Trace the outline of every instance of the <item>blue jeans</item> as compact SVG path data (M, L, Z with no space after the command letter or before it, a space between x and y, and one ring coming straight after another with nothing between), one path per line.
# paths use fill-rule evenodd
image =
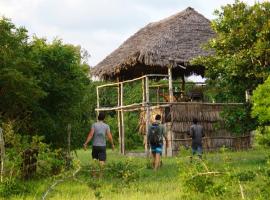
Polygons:
M192 155L195 155L197 153L200 157L202 154L202 145L193 145L192 148Z

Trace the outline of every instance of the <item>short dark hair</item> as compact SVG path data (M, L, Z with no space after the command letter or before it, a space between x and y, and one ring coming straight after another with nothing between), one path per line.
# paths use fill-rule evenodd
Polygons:
M155 117L155 120L161 120L161 115L157 114Z
M105 118L105 113L104 112L100 112L98 116L98 120L103 121Z
M197 118L193 118L193 123L196 124L197 124L198 120Z

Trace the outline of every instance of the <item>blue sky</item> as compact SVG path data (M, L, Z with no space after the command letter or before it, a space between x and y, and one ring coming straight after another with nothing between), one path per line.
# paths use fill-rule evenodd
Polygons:
M209 19L214 19L213 13L215 9L219 9L223 5L234 2L234 0L0 0L0 16L10 17L17 26L25 26L29 31L30 35L36 34L39 37L46 37L49 41L56 37L63 39L64 43L69 43L80 46L87 50L90 55L88 62L92 67L103 59L129 37L141 28L151 22L160 20L183 10L189 6L192 7ZM254 4L255 0L245 0L250 5Z

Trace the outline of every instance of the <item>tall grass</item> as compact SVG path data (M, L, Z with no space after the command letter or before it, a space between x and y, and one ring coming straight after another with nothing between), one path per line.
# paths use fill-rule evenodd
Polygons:
M116 152L108 151L108 156L106 165L103 172L103 177L93 177L93 171L100 171L98 165L91 160L90 151L77 150L77 154L81 169L75 177L67 178L52 189L49 193L46 199L64 200L69 199L79 200L86 199L131 200L140 199L144 200L161 199L166 199L170 200L179 199L242 199L238 178L244 181L240 182L245 199L265 199L268 194L266 190L264 195L264 189L270 191L266 183L270 183L269 179L270 173L267 175L269 167L267 163L267 157L269 154L269 150L261 149L257 149L241 152L233 152L223 149L218 152L204 154L203 160L209 169L227 174L226 177L222 175L213 178L215 183L213 190L206 190L202 192L192 189L194 184L189 185L187 180L193 173L201 171L204 167L199 169L200 161L195 161L191 164L189 158L190 152L186 150L181 150L179 156L171 158L163 158L163 166L156 172L149 167L150 159L139 157L128 157L120 155ZM10 199L40 199L46 190L58 179L65 178L66 177L51 177L41 180L33 180L27 183L31 189L31 193L22 194L15 196L11 196ZM228 180L230 178L237 181Z

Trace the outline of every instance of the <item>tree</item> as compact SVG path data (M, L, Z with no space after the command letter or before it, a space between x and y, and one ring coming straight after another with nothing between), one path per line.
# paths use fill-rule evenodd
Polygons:
M29 38L26 29L21 27L17 28L11 21L5 18L1 18L0 21L0 117L1 122L15 121L15 125L16 133L33 136L37 134L45 137L46 142L50 143L56 148L66 146L67 132L67 125L71 123L72 129L72 142L73 148L80 146L90 125L90 117L93 111L91 99L93 99L91 82L89 78L89 66L85 63L84 51L78 46L74 46L69 44L65 44L60 40L55 40L49 44L45 39L33 38Z
M239 1L235 1L235 4L223 6L220 11L214 11L218 19L213 20L212 25L213 30L216 32L216 37L211 40L207 45L206 48L211 50L213 54L209 56L200 57L193 62L202 65L206 67L206 76L214 87L221 88L223 93L226 94L223 100L228 101L232 99L239 101L244 101L245 93L246 90L254 90L257 86L265 81L270 72L270 18L270 2L256 3L252 6L251 6Z
M18 28L9 20L5 18L0 18L0 88L0 116L5 119L15 120L19 122L24 122L18 126L27 126L29 118L34 107L38 105L39 100L45 96L46 94L39 85L39 80L32 74L36 69L36 63L32 60L31 55L31 49L28 44L28 39L27 30L23 27Z
M252 116L257 118L259 122L260 126L257 129L258 132L262 134L259 135L259 142L263 144L269 147L270 147L270 94L270 75L267 80L263 84L259 85L253 93L252 100L253 104L252 111Z
M41 99L39 108L35 110L33 114L35 121L33 121L36 130L40 131L44 135L47 142L50 142L59 147L63 146L66 142L67 134L67 125L71 124L73 132L72 139L72 143L76 146L80 146L84 138L85 128L89 128L89 119L87 120L90 111L88 111L89 103L88 103L90 80L88 77L89 71L89 66L85 63L82 62L83 58L81 55L81 48L66 44L63 44L61 40L55 40L50 44L45 41L47 40L35 38L31 43L33 57L39 64L39 73L36 75L39 81L39 85L47 94L47 96Z
M245 3L236 0L234 4L222 7L220 11L215 11L216 18L212 23L212 27L216 34L215 38L211 39L206 46L208 50L212 51L212 55L196 58L193 63L206 66L206 76L208 79L208 83L212 88L216 88L211 95L216 101L227 102L245 102L245 91L252 91L260 84L266 80L270 73L270 2L256 3L252 6L249 6ZM254 129L257 124L255 120L250 117L251 106L247 105L241 112L236 111L225 113L224 115L228 127L234 127L235 121L242 121L241 126L237 127L238 130L242 130L249 131Z

